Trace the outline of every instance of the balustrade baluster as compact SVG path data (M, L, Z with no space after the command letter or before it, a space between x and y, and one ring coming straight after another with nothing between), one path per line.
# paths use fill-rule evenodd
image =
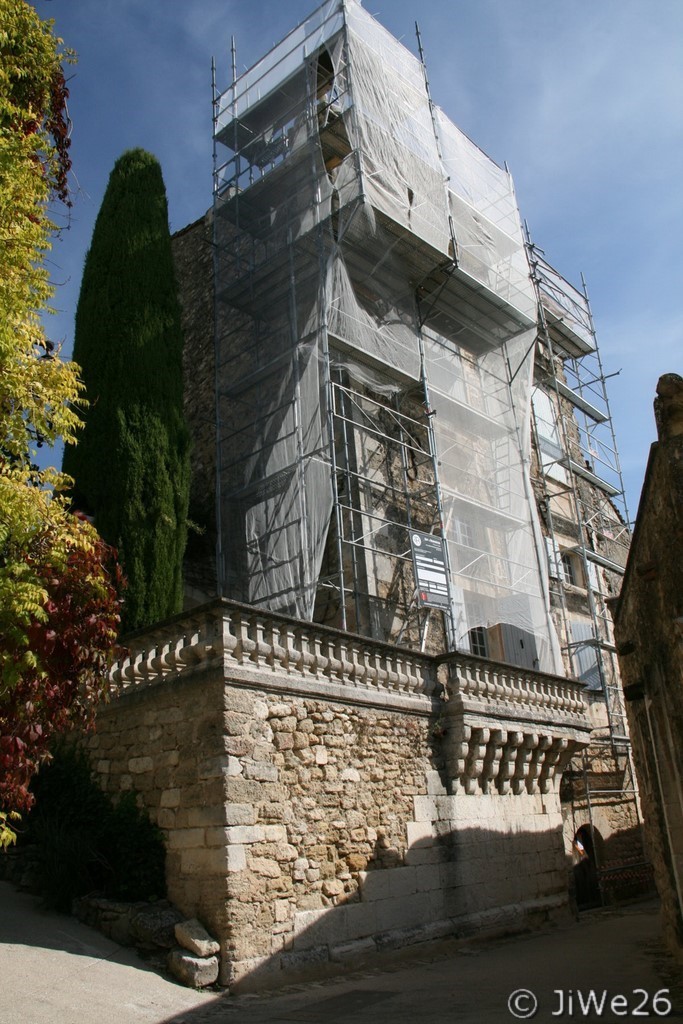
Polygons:
M273 671L279 670L283 670L287 671L287 659L288 653L286 648L282 643L283 634L285 634L285 643L286 641L286 631L283 626L274 621L271 625L271 642L272 646L271 655L271 663Z
M264 639L264 621L260 615L256 614L249 617L249 634L252 645L252 648L249 656L251 661L258 666L266 661L266 647Z

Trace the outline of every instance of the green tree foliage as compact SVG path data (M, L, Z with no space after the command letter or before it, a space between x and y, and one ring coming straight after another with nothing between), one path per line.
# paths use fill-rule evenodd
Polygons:
M39 764L48 757L47 744L53 731L91 720L93 702L105 693L103 670L117 632L116 570L111 568L111 554L88 523L70 513L63 492L71 481L53 468L40 469L35 463L38 446L53 446L60 437L71 446L79 420L75 410L81 390L76 366L59 359L41 324L52 294L45 262L55 228L47 209L54 199L68 203L69 139L70 125L66 109L67 89L62 64L66 56L51 28L25 0L0 0L0 848L15 839L11 821L32 803L27 783Z
M85 265L76 318L74 357L81 366L89 404L78 446L65 452L64 469L75 478L74 499L76 506L93 516L103 538L117 547L128 583L123 615L125 630L141 628L179 611L182 605L182 561L186 544L189 491L189 437L183 414L182 345L179 304L173 269L165 190L160 166L152 155L138 148L122 154L113 169L96 223Z

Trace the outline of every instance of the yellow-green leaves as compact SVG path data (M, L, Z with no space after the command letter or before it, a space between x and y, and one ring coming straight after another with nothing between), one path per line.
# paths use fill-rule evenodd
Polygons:
M68 445L75 442L82 388L76 364L60 360L42 326L53 291L44 262L55 230L48 207L55 200L67 201L69 131L63 61L66 57L51 28L25 0L0 0L0 849L13 841L16 811L30 807L29 780L46 755L52 731L89 720L79 694L86 693L89 708L105 689L104 667L119 626L115 570L104 562L112 557L89 522L71 513L63 493L71 480L54 468L40 469L36 464L37 447L51 448L60 437Z
M39 543L58 550L68 516L63 502L56 497L68 481L53 468L41 470L34 465L38 444L52 446L60 437L72 444L79 420L75 408L82 390L76 365L54 357L42 323L53 291L44 262L55 228L47 212L65 161L55 141L53 125L66 118L63 110L55 109L61 101L63 76L59 41L53 36L50 23L42 22L34 9L22 0L0 0L0 635L13 636L35 616L39 617L46 592L23 557ZM0 693L8 681L0 650Z

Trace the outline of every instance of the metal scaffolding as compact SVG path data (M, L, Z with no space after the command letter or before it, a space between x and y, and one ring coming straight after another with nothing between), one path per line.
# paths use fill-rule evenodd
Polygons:
M562 615L563 646L571 673L588 684L588 691L606 699L610 739L616 745L629 742L608 601L618 594L628 551L629 521L604 372L586 290L577 291L552 268L540 250L528 239L529 259L539 298L539 331L536 370L537 388L532 401L533 425L546 528L552 595ZM584 636L577 617L571 618L570 596L578 591L582 594L589 629Z
M639 891L652 885L651 871L642 847L639 799L615 647L609 601L619 593L630 540L628 512L604 373L585 282L578 291L552 268L526 231L528 255L538 298L538 333L535 376L536 386L532 401L532 425L549 566L550 592L568 672L586 683L588 700L605 707L605 727L595 731L591 744L567 772L573 804L582 808L588 818L600 902L610 901L616 892ZM611 857L598 841L596 818L607 818L616 808L632 821L633 835L617 858Z
M522 229L511 177L454 126L432 100L418 31L418 60L353 0L327 0L248 71L237 77L234 44L232 84L222 93L214 87L214 189L213 226L216 376L218 573L221 593L243 602L418 650L455 650L584 680L589 700L606 707L606 725L575 772L592 829L596 806L631 802L637 823L638 806L608 603L618 591L628 543L628 518L603 369L585 286L578 290L556 272Z
M537 304L511 178L464 136L432 102L423 60L406 50L353 0L329 0L214 100L214 211L220 562L221 590L231 597L413 647L456 648L545 671L560 671L559 649L548 610L545 557L529 475L528 413Z

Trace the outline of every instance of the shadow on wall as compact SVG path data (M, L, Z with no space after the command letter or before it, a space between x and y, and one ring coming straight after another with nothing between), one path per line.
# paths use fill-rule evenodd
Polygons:
M656 894L651 863L645 857L640 826L619 830L605 839L598 828L586 822L577 829L573 841L573 855L572 880L574 900L579 911L586 910L605 905L611 905Z
M297 881L271 905L258 901L258 896L246 886L243 904L233 907L234 949L224 949L223 981L235 992L261 990L345 971L393 950L444 937L468 938L476 934L503 934L529 930L551 919L569 917L566 862L560 828L541 829L542 798L527 797L537 810L535 831L511 831L509 823L514 813L518 819L519 796L500 800L499 815L491 817L491 827L448 830L430 840L418 840L403 853L385 848L379 838L366 871L357 872L358 891L348 894L340 875L348 875L343 859L336 864L337 875L320 880L319 901L327 905L297 910ZM273 914L267 928L271 954L237 960L239 946L263 933L262 914ZM299 905L314 902L308 882L308 892Z

